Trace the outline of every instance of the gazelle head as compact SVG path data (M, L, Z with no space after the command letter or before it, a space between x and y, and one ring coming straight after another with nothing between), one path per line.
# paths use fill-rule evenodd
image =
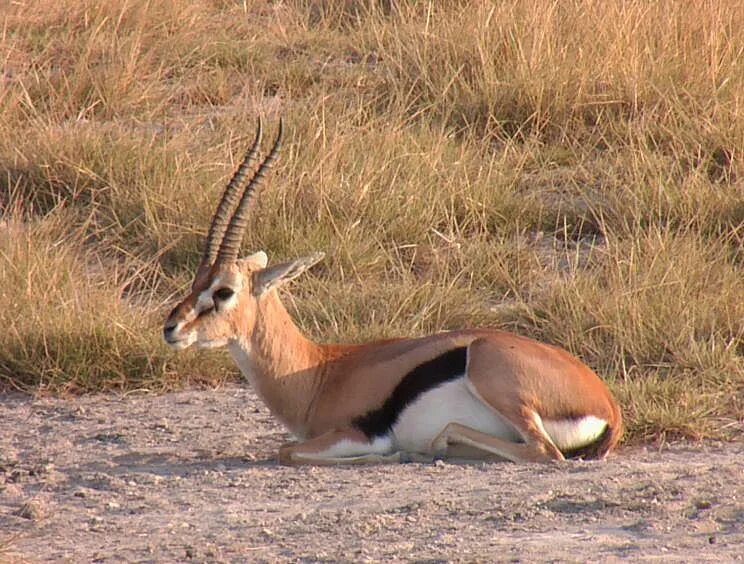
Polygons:
M269 153L260 163L245 186L246 175L255 163L262 136L262 126L259 118L255 141L225 189L211 223L203 255L188 296L175 306L164 322L163 336L167 344L176 349L185 348L193 344L207 348L220 347L241 336L250 336L254 330L260 300L280 285L298 276L323 258L323 252L293 261L269 267L266 253L260 251L238 260L239 247L246 227L250 207L265 176L277 155L282 140L282 121L280 120L276 139Z

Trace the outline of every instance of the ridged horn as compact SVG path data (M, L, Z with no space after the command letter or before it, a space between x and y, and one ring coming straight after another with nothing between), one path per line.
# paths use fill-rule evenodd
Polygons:
M208 233L204 252L201 263L200 269L210 266L216 257L230 219L229 214L239 196L239 189L243 185L247 173L255 163L255 159L258 152L262 136L262 124L260 116L257 121L257 127L255 140L224 190L220 201L213 217Z
M219 248L216 260L216 264L225 264L234 262L237 258L240 246L247 223L251 203L255 198L257 191L276 157L281 144L283 133L283 123L280 117L276 139L269 153L260 164L244 191L231 219Z

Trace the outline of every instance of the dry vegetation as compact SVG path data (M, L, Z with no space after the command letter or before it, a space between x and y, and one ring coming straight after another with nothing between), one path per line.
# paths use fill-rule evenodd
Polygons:
M287 1L66 0L54 3L25 0L3 3L0 42L0 325L0 385L50 392L172 387L233 377L233 368L222 354L171 354L159 342L160 321L169 301L189 280L216 197L252 135L256 114L271 123L282 113L290 128L283 156L244 247L267 249L274 260L323 249L329 258L287 296L302 325L319 340L354 340L487 323L565 346L607 378L623 405L631 439L728 435L744 415L744 6L724 0L701 2L485 2Z

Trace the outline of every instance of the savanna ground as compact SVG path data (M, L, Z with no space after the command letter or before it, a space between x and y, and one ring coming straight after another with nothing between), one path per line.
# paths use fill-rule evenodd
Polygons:
M268 524L264 541L190 531L196 558L227 558L267 545L255 558L363 558L350 547L373 550L372 559L407 555L436 558L486 558L515 535L519 514L539 557L549 558L561 531L580 533L584 517L602 522L612 513L639 538L668 518L671 538L689 530L687 515L704 516L716 551L696 555L722 556L742 525L740 443L693 442L660 454L646 445L668 441L741 439L744 414L744 5L740 2L396 2L66 1L0 3L0 323L4 329L0 343L2 524L22 534L7 541L30 558L66 554L89 560L94 552L74 552L99 528L108 540L131 537L136 525L113 518L143 507L147 531L224 519ZM283 470L266 462L285 434L255 414L248 392L195 391L130 398L115 394L223 386L236 372L222 353L170 353L159 340L160 323L174 297L190 280L217 196L251 138L257 114L271 127L282 114L287 125L284 150L244 241L245 250L266 249L274 261L324 249L328 257L285 296L299 323L317 339L336 341L422 333L474 324L496 326L563 346L587 362L607 381L623 406L627 446L606 465L538 467L405 465L372 469ZM630 486L643 489L644 480L663 489L632 527ZM396 543L434 541L445 537L442 551L410 553ZM172 553L122 553L133 559L181 559L179 543ZM427 520L431 536L415 537L405 523ZM242 512L259 507L269 514L276 505L285 522ZM271 542L272 526L296 541ZM296 552L321 536L328 547ZM173 416L172 434L152 431ZM103 434L84 422L93 412ZM389 520L367 518L380 507ZM179 480L195 497L183 500ZM132 508L127 487L141 497ZM195 424L217 426L201 435Z
M13 395L0 403L0 417L11 429L0 437L0 479L5 482L0 501L0 529L11 540L0 559L84 562L392 561L588 561L647 560L676 562L735 561L744 559L744 443L708 443L625 448L604 463L571 462L549 465L418 463L369 467L281 467L274 464L276 449L288 438L249 389L228 387L208 392L194 390L164 394L85 396L74 401Z

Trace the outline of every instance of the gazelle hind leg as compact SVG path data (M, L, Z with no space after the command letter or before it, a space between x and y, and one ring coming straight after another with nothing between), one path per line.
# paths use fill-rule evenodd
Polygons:
M432 451L444 454L450 450L451 445L464 445L517 463L522 462L548 462L552 460L563 460L564 458L558 449L551 444L552 448L545 448L539 441L529 440L524 443L511 442L458 423L450 423L432 442Z
M469 345L466 384L470 392L497 416L510 424L522 439L523 443L517 443L480 433L480 439L484 445L501 450L506 458L515 462L561 460L565 460L563 455L544 428L540 414L525 400L533 395L532 390L525 390L524 385L520 380L524 368L519 366L510 355L492 347L487 340L477 340ZM468 431L469 440L474 440L475 435ZM457 433L462 434L462 429L458 429Z
M553 460L564 460L565 458L544 428L541 418L538 413L524 406L520 408L502 412L479 397L476 390L472 390L476 396L493 410L495 414L510 423L522 439L522 443L510 441L457 424L450 424L445 430L452 428L450 443L460 442L460 438L467 440L464 444L470 444L491 452L514 462L547 462ZM471 443L479 442L482 447Z

